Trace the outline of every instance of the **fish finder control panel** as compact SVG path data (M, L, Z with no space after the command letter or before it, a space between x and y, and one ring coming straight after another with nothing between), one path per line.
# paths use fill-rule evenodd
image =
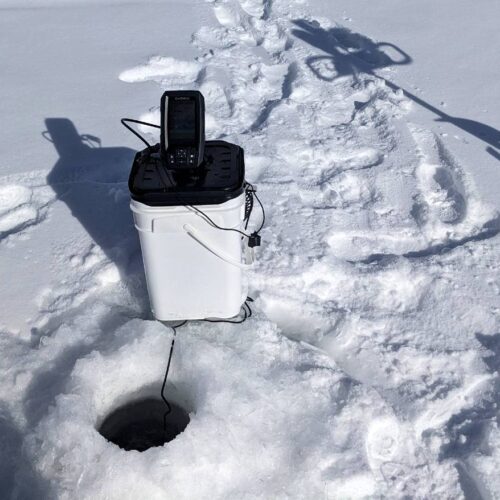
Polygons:
M197 91L168 91L163 94L161 101L161 127L160 154L168 169L194 169L200 167L203 163L205 144L205 114L204 99L201 93Z

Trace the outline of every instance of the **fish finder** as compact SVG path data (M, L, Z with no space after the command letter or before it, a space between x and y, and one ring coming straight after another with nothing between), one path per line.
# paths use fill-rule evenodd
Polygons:
M194 169L200 167L203 163L205 144L205 112L204 99L200 91L166 91L161 98L161 128L160 151L162 160L169 169Z

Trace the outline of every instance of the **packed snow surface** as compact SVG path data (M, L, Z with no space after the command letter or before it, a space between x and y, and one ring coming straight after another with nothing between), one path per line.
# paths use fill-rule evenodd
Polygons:
M128 205L127 175L135 150L106 144L64 116L48 115L40 128L44 141L0 159L17 163L0 165L0 240L2 284L0 419L0 489L6 498L110 499L359 498L500 498L500 437L498 406L500 339L499 206L484 198L474 176L475 168L456 153L446 136L418 121L419 98L398 86L392 78L410 57L395 45L376 41L332 17L314 17L308 3L298 0L218 0L197 4L169 3L171 25L195 26L186 36L185 56L160 31L146 30L148 37L163 36L154 54L145 49L142 59L121 68L110 59L114 73L93 74L92 58L83 58L86 81L104 114L120 108L121 114L159 123L159 106L138 107L132 102L157 102L164 89L198 89L205 95L207 135L244 146L248 179L256 185L268 216L256 266L249 272L250 296L255 298L253 317L241 325L190 322L179 330L166 394L190 413L190 425L173 442L142 452L126 452L105 440L96 429L116 407L141 397L158 396L174 330L151 319L138 240ZM85 17L83 3L32 1L22 3L27 12L11 11L12 3L0 1L0 7L8 16L61 16L74 23L73 9ZM121 5L116 1L101 10L105 20L121 13L124 29L138 17L167 7L154 3ZM89 103L74 94L60 96L83 110ZM41 145L56 154L51 166ZM19 92L15 75L7 92Z

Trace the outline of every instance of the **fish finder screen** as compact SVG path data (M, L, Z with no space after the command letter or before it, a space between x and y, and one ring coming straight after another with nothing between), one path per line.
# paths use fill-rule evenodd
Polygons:
M184 143L194 143L196 140L196 125L195 100L179 100L173 102L171 106L168 118L169 122L169 128L171 132L171 138L175 141L180 141Z

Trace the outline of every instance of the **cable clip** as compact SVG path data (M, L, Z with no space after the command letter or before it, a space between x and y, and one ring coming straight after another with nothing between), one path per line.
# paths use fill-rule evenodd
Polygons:
M253 248L261 245L261 239L260 235L256 232L255 232L251 234L248 239L248 247Z

